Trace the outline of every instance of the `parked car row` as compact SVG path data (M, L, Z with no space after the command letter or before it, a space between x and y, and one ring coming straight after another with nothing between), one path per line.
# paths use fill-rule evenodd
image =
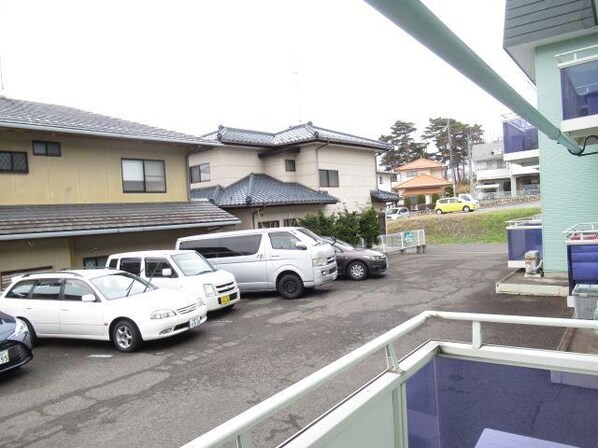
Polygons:
M285 298L297 298L306 290L335 280L340 272L355 280L362 280L369 275L383 273L387 268L387 257L380 252L356 248L340 240L325 239L304 228L279 228L215 233L182 238L176 242L176 249L129 252L109 255L104 269L68 270L28 273L14 278L11 284L0 296L0 307L6 314L0 312L0 371L23 365L33 357L31 347L37 338L70 338L111 341L118 350L128 353L136 350L143 342L172 336L200 326L207 320L207 312L232 307L239 302L242 292L276 290Z

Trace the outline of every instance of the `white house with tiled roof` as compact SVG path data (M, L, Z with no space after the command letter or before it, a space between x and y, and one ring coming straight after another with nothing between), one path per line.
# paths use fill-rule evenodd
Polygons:
M444 165L436 161L424 158L420 158L402 165L395 169L397 176L397 181L393 183L393 191L402 197L409 198L413 205L417 204L417 196L424 195L426 199L426 204L432 204L432 195L437 194L442 197L446 187L452 184L445 179L446 169Z
M339 210L358 211L375 204L382 210L387 202L397 201L398 197L391 193L382 194L378 189L377 178L376 154L391 148L387 143L315 126L310 122L275 133L239 129L220 126L218 130L201 137L219 144L211 148L202 148L189 156L192 197L206 197L210 199L211 188L218 186L224 192L215 203L220 204L227 210L234 206L226 205L226 192L231 190L231 185L249 185L249 176L266 183L274 190L281 188L281 183L296 185L291 189L285 189L284 202L275 204L259 204L251 197L241 207L236 203L234 213L241 218L243 227L270 226L282 225L302 217L309 212L320 210L330 213ZM317 200L308 205L302 203L308 190L314 194L307 195Z

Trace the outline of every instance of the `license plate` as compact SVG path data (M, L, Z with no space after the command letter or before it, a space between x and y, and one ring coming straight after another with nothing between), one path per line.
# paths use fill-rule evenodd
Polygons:
M225 295L227 296L222 296L220 299L220 304L225 305L223 304L228 304L230 301L230 295Z
M5 351L0 351L0 364L4 364L9 362L9 354L8 350L3 350Z
M200 323L200 317L198 316L190 319L189 324L190 328L193 328L199 325Z

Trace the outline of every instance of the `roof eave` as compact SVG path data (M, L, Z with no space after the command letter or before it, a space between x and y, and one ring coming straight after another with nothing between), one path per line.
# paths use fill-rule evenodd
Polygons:
M78 230L43 232L37 232L17 234L4 234L0 235L0 241L15 240L49 238L62 237L81 236L138 232L184 229L190 228L213 227L217 227L240 224L241 220L237 218L228 220L198 223L151 226L116 228L98 229Z
M117 138L131 140L138 140L156 142L172 143L194 145L199 145L222 146L222 143L203 140L187 140L164 137L155 137L139 135L115 133L83 130L56 126L44 126L32 124L26 124L0 121L0 127L5 128L22 129L27 130L47 132L54 132L78 135L84 135L98 137L102 137Z

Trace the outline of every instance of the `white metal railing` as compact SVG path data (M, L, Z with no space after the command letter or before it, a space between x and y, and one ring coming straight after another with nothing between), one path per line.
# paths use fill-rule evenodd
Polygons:
M391 234L379 235L378 239L379 243L378 248L384 252L403 251L410 248L416 248L419 252L420 248L425 248L426 244L425 229L418 229L416 230L412 230Z
M476 353L488 352L484 346L482 324L486 323L557 327L566 328L580 328L598 330L598 321L574 319L524 316L448 312L426 311L412 318L328 365L262 402L188 443L182 448L216 448L227 442L236 441L238 448L253 447L251 431L256 425L277 412L287 407L310 392L320 387L367 358L384 349L388 372L410 373L399 367L399 361L393 345L398 339L423 325L430 319L472 322L472 341L470 349ZM580 371L591 369L596 374L598 362L598 356L585 355L581 358L577 358L568 353L570 368ZM554 353L554 358L563 358L564 354L553 351L527 349L530 357ZM526 358L519 355L517 359L522 363ZM512 355L503 351L500 356ZM483 356L492 358L487 353ZM513 347L513 351L521 350ZM574 364L570 361L578 359ZM558 366L563 367L562 363Z
M529 227L541 228L542 224L542 214L537 214L532 216L510 220L504 221L507 225L507 229L522 228L531 228Z

